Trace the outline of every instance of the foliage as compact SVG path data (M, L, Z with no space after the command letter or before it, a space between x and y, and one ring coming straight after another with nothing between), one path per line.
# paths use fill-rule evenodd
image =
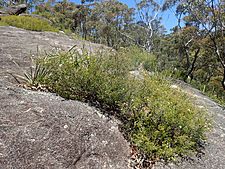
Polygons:
M5 4L7 4L5 0L0 0L0 9L5 6L7 5Z
M154 19L151 24L151 31L150 28L145 22L141 21L136 21L135 16L135 8L130 8L125 4L122 3L117 0L103 1L99 1L92 3L86 3L91 1L82 1L79 5L74 3L67 0L61 2L53 3L49 1L36 6L35 14L38 14L47 18L52 21L55 26L62 30L69 29L73 32L79 34L82 38L98 43L105 44L118 50L121 47L126 47L135 44L143 48L147 48L147 44L151 38L151 41L155 38L157 33L161 34L162 26L159 19ZM153 28L154 30L154 36L152 36ZM146 34L152 34L150 36L146 36Z
M216 77L212 77L212 78L209 83L201 83L195 80L194 80L191 82L192 86L193 86L198 89L200 90L216 102L220 104L220 105L224 107L225 105L225 96L224 89L222 87L220 82L222 78L222 76L218 76Z
M191 30L189 25L189 29L185 28L180 30L179 32L175 32L162 38L158 44L158 48L154 50L154 53L157 57L157 70L162 71L168 70L168 71L172 72L174 78L180 79L192 84L195 87L199 89L211 97L216 101L224 104L225 92L220 82L223 80L223 68L218 60L212 47L209 37L200 37L201 30L197 36L191 35L186 32ZM193 40L185 47L184 45L191 39Z
M58 94L67 99L75 99L91 103L108 113L112 113L122 121L122 126L129 140L134 144L152 160L160 159L169 160L173 160L180 156L184 156L197 151L204 139L204 132L208 127L208 123L205 118L205 114L194 108L185 95L170 88L170 85L164 77L158 74L150 76L146 71L140 72L140 78L129 73L130 70L134 69L136 65L141 65L135 62L143 63L142 58L145 60L148 54L138 49L133 48L129 49L124 49L114 54L98 53L91 56L84 52L80 54L74 51L70 51L66 53L52 54L46 57L37 60L37 64L46 70L45 75L40 78L36 78L38 83L41 85L47 86L49 90ZM153 58L153 56L148 57Z
M136 9L131 8L117 0L100 1L90 0L81 0L79 5L68 0L59 1L49 0L45 1L39 0L31 0L28 9L35 9L34 13L45 17L51 21L54 27L93 42L105 44L116 49L118 53L110 54L97 54L91 57L85 52L81 54L71 51L67 53L53 54L37 61L36 65L30 74L26 74L27 82L34 86L42 85L66 98L90 102L107 111L115 113L124 123L123 128L127 131L127 135L131 142L135 144L152 159L162 158L166 160L172 160L178 155L182 156L197 149L203 138L206 123L204 115L189 104L186 98L178 92L171 90L164 77L160 76L156 71L167 72L167 76L178 78L190 83L212 97L224 102L225 92L224 19L224 1L202 0L198 1L194 0L166 0L164 6L153 0L142 0L136 1ZM56 31L46 22L26 17L7 16L2 18L0 25L10 25L37 31L48 30ZM176 16L178 20L178 26L173 28L172 32L166 35L160 21L159 13L175 5L176 3ZM139 72L138 77L128 72L134 70ZM152 54L147 53L133 45L141 47ZM2 0L0 6L9 6ZM13 2L23 3L23 0ZM183 27L181 21L186 25Z
M224 29L225 18L224 7L224 2L219 0L217 1L211 0L191 1L187 0L183 1L165 1L164 8L166 9L172 6L176 3L176 15L178 19L178 25L173 30L173 32L159 39L158 47L154 49L154 53L156 54L158 59L157 61L160 68L157 70L162 70L169 69L174 72L175 76L183 80L192 84L196 87L217 100L224 103L225 93L225 62L224 42L225 38ZM181 21L186 25L181 27Z
M137 9L139 16L140 20L137 22L140 24L137 24L143 28L144 28L145 38L143 38L144 41L143 46L147 51L151 52L154 47L155 47L154 40L162 34L165 32L163 25L161 25L161 17L158 16L161 11L161 7L160 2L153 0L139 0L134 2L136 2Z
M157 71L157 60L156 56L150 53L149 53L142 49L137 47L138 46L132 46L128 48L123 48L119 50L125 53L129 56L130 68L133 70L138 69L142 69L146 70L150 72L154 72Z
M43 65L51 68L51 72L49 76L42 82L51 88L53 92L55 92L66 98L82 100L83 101L96 101L104 107L111 107L112 109L117 107L118 103L121 98L120 93L124 93L124 81L129 72L123 64L118 65L118 62L122 63L127 62L123 56L118 57L118 55L106 56L108 55L101 55L97 57L91 57L86 54L80 54L76 52L74 53L68 53L52 55L48 58L38 61Z
M29 30L38 31L50 31L57 32L58 30L50 25L48 22L37 18L26 16L16 16L13 15L9 16L1 16L1 18L0 23L4 25L5 24L11 26L13 26Z
M46 3L42 3L36 6L36 8L35 12L32 13L37 14L47 18L48 19L52 22L54 26L61 30L70 29L72 28L73 18L73 12L76 8L75 9L75 4L71 2L71 3L65 0L64 1L56 3L53 1L47 1Z
M24 75L23 81L24 79L26 83L31 85L28 86L37 87L39 86L39 81L42 81L48 74L49 68L47 68L43 66L39 63L36 63L35 65L30 68L30 72L28 73L25 72Z
M205 126L206 122L204 113L199 111L190 104L190 100L187 100L185 95L169 87L169 83L162 77L159 76L145 77L144 80L135 85L135 93L131 96L131 100L127 109L126 109L131 115L129 121L133 122L130 126L129 122L129 128L132 128L132 141L149 156L154 160L161 159L170 161L174 161L179 156L183 157L192 153L192 151L199 148L199 143L202 144L204 139L203 134L206 130Z

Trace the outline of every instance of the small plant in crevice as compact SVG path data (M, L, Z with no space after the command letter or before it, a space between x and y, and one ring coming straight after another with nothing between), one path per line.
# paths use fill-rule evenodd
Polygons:
M37 59L34 60L31 56L31 64L32 64L26 71L22 69L16 61L11 58L10 58L17 68L21 70L22 73L23 71L23 75L10 72L6 72L11 75L19 85L27 89L38 90L44 91L48 91L49 90L47 86L41 85L41 83L40 83L45 76L47 76L51 68L49 66L47 69L46 65L44 68L42 64L38 63Z
M46 90L46 87L45 86L40 84L40 81L42 81L42 78L43 80L48 73L49 69L50 68L42 67L42 65L38 63L37 62L34 66L30 67L30 69L29 73L24 73L24 79L27 85L27 87L31 87L33 89L42 90Z

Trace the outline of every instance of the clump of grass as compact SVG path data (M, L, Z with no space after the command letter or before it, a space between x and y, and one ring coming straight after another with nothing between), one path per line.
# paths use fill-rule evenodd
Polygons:
M125 52L124 51L113 54L98 54L90 56L85 53L81 54L71 51L66 53L52 54L47 57L39 58L37 62L44 70L48 69L41 78L36 78L35 83L47 86L50 91L58 93L61 96L68 99L74 99L87 102L93 102L103 109L107 112L113 112L122 122L122 127L128 139L152 160L161 159L169 161L175 160L179 157L188 155L199 150L205 138L205 132L209 126L204 112L197 109L193 106L185 95L170 88L170 86L165 77L157 73L151 76L144 70L141 74L142 78L137 78L128 72L133 69L135 64L133 58L138 58L138 55L147 55L146 53L140 52L131 52L137 56L132 56L130 51Z
M50 25L47 21L32 17L28 16L19 16L11 15L9 16L1 16L0 25L5 26L12 26L29 30L36 31L47 31L58 32L58 30Z

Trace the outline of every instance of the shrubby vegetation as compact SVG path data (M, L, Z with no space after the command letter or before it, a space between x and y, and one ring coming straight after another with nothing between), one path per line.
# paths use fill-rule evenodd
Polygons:
M186 96L170 88L168 82L162 77L156 76L150 77L146 76L143 81L138 81L138 84L135 89L136 90L128 109L126 109L132 113L130 119L133 123L131 124L132 130L132 141L151 158L169 160L176 160L177 157L189 155L200 148L199 146L203 143L204 137L204 133L206 130L206 121L204 113L199 111L192 105L190 103Z
M136 70L143 61L148 65L147 69L150 70L155 70L152 60L146 60L147 56L154 60L154 56L150 55L142 50L135 48L131 49L124 49L112 54L100 53L90 56L86 53L80 54L74 51L63 53L51 54L45 57L39 58L36 63L36 71L33 71L31 76L27 75L29 81L31 86L43 86L49 90L56 93L65 98L70 99L75 99L93 104L105 112L115 116L121 120L122 124L122 128L125 133L127 138L134 144L138 146L139 150L147 155L152 160L162 159L167 160L175 160L179 157L189 155L194 152L198 151L205 139L204 134L208 127L208 122L206 119L205 113L195 108L184 94L170 88L170 84L163 75L156 73L150 76L147 70L140 70L140 75L136 76L130 73L130 70Z
M28 16L16 16L13 15L9 16L1 16L0 25L5 26L14 26L16 27L25 29L35 31L48 31L57 32L58 30L50 25L47 21L40 19Z

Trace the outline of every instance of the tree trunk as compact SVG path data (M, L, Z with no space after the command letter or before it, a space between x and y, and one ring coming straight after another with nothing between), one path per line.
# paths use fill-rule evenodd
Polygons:
M188 69L189 69L184 79L185 83L187 81L188 77L191 77L191 81L193 78L193 73L195 66L196 60L197 62L198 55L200 51L200 49L199 47L195 53L194 58L194 59L191 65L190 65L189 66ZM189 62L189 63L190 64L190 61Z
M225 68L223 68L224 70L223 74L223 78L221 82L223 88L225 91Z

